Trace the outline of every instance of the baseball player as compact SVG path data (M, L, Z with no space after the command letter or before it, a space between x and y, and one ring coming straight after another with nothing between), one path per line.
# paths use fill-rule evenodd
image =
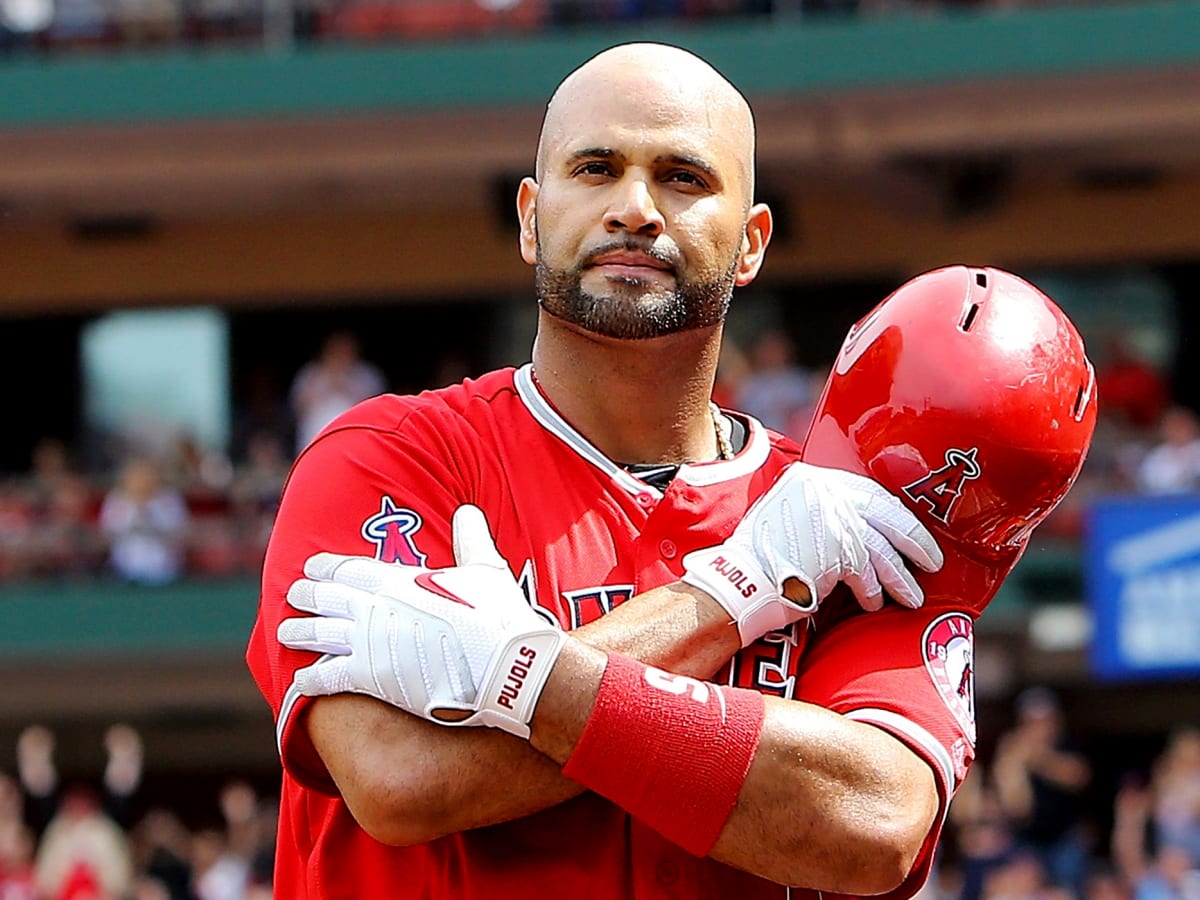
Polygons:
M744 100L703 62L674 48L633 44L600 54L563 82L546 112L536 174L519 191L523 256L538 267L539 331L532 364L417 397L379 397L338 418L300 457L289 480L270 547L248 663L276 714L284 768L275 893L289 897L785 897L793 886L850 894L912 894L926 876L945 807L972 756L970 624L1028 535L1016 530L995 547L953 527L958 509L995 521L1007 496L988 478L990 446L948 447L935 457L906 436L870 455L856 444L889 390L882 364L919 343L918 332L876 315L847 344L875 369L859 410L829 382L820 413L834 422L805 449L820 466L800 462L801 449L746 417L708 407L721 325L732 288L753 281L770 237L770 210L751 202L753 129ZM1035 524L1067 487L1081 460L1095 405L1087 391L1074 427L1073 471L1028 468L1040 505L1008 511ZM923 592L900 555L930 573L942 563L931 529L963 544L963 559ZM912 411L931 431L977 421L978 410L961 400L940 423L926 396ZM988 298L975 270L958 269L944 293ZM1062 319L1066 335L1037 371L1060 367L1079 339ZM1010 423L987 421L1001 450L1013 443ZM1034 429L1059 413L1060 385L1050 397ZM994 348L993 332L962 329L961 315L952 326ZM1011 356L1047 338L1034 329ZM1054 322L1062 316L1026 285Z

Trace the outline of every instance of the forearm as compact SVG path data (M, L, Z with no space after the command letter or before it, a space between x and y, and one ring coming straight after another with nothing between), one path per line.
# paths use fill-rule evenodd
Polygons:
M528 815L577 795L583 788L563 777L558 766L523 741L492 728L447 728L424 720L375 699L356 694L339 694L315 699L306 721L309 735L355 819L373 837L387 844L406 845L426 842L445 835Z
M482 728L445 728L369 698L346 693L317 700L307 720L309 734L358 822L378 839L388 843L408 844L532 814L578 795L584 788L562 775L559 766L521 740L499 730ZM710 676L740 647L735 626L721 607L697 589L672 584L637 596L597 621L574 632L580 645L620 652L655 666L702 678Z
M828 710L796 701L767 698L765 722L757 753L736 804L711 854L714 858L778 882L847 894L870 894L890 890L904 881L938 812L937 792L931 768L898 740L874 726L854 722Z
M709 854L715 859L778 882L850 894L882 893L899 885L910 870L937 813L938 799L931 768L902 743L875 727L854 722L822 708L800 702L767 698L758 747L733 809ZM533 745L559 763L568 761L586 725L605 670L606 655L576 642L567 643L534 716Z
M727 612L717 602L700 590L681 583L673 583L641 594L590 624L572 632L572 636L588 646L607 652L619 652L645 663L674 673L704 679L709 678L741 648L737 628Z

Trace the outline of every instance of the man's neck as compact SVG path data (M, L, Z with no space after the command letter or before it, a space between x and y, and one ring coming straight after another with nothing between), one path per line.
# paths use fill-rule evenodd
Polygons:
M718 452L715 429L709 406L722 334L719 326L656 339L623 341L597 337L570 326L542 312L533 353L533 371L541 390L564 418L609 458L622 463L677 463L717 459Z

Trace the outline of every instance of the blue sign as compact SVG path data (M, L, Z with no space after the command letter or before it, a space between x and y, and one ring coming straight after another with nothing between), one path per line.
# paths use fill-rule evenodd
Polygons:
M1200 675L1200 494L1165 497L1120 497L1096 501L1089 511L1086 546L1085 586L1094 624L1091 658L1094 673L1101 678L1122 679Z

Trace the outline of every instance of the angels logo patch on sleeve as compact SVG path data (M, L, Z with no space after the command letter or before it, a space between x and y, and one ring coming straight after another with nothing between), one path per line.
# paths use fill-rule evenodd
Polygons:
M976 740L976 726L974 678L973 623L970 617L963 613L953 612L938 617L927 628L923 637L923 657L926 669L944 702L953 714L973 748Z
M399 507L390 497L383 496L380 511L366 520L362 526L362 536L376 547L375 557L384 562L395 562L405 565L421 566L425 563L426 555L417 548L414 537L423 525L422 517L413 510Z

